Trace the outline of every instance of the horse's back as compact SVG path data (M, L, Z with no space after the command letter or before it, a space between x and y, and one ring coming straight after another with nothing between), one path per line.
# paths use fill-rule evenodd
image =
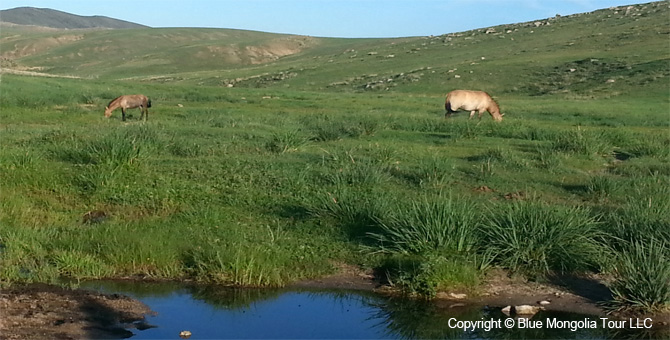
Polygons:
M137 95L125 95L121 97L122 102L124 107L129 108L133 108L141 106L147 106L148 100L149 102L148 98L144 95L140 94L135 94Z
M487 93L482 91L460 90L455 90L448 93L446 97L446 102L455 110L462 108L466 110L477 110L487 108L492 99Z

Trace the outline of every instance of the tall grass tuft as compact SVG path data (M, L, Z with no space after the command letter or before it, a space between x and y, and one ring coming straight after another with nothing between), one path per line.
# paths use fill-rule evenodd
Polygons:
M616 179L611 176L605 175L593 175L589 180L586 186L586 190L589 195L596 200L601 201L608 199L615 195L620 190L620 185Z
M131 166L139 161L143 155L144 144L142 138L132 133L122 133L117 131L101 137L101 138L88 142L76 142L72 144L59 144L53 151L60 159L71 163L84 165L89 164L104 166L111 170L126 166Z
M638 241L631 243L629 247L619 252L616 257L615 280L610 286L614 299L611 306L618 309L632 309L644 312L651 312L670 308L670 243L663 240L652 239L651 241L642 242Z
M128 139L124 136L116 135L112 135L95 142L89 145L86 150L95 164L107 166L112 169L115 169L126 166L131 166L139 161L142 149L142 146L138 143L136 139Z
M367 234L369 237L376 241L379 251L389 253L412 254L421 254L439 253L443 254L466 253L472 252L476 244L477 206L465 200L458 200L440 195L439 197L432 199L427 198L421 201L413 201L409 207L398 207L392 216L377 219L380 227L379 232Z
M596 221L585 208L550 206L540 203L521 201L508 205L497 205L481 227L482 245L495 254L495 262L511 270L525 275L530 278L542 278L551 271L567 272L572 271L585 270L594 265L601 250L596 240L599 234Z
M434 255L422 256L393 254L384 261L381 268L390 284L400 288L404 293L430 298L434 297L439 290L447 289L451 290L468 291L474 288L479 281L480 273L474 263L463 257L449 257Z
M452 179L456 171L456 167L452 159L433 155L432 157L422 159L408 167L403 167L397 166L388 168L392 176L402 179L420 188L426 188L441 189L446 187Z
M608 155L612 153L613 147L602 135L602 133L588 130L579 129L569 131L563 134L559 134L557 138L552 144L551 149L564 152L592 156L597 156Z
M281 133L277 133L273 134L271 139L267 142L266 147L269 151L277 153L283 153L297 150L300 146L304 145L308 142L308 138L302 135L301 130L291 130Z
M670 244L670 190L670 179L664 176L647 177L632 180L630 186L636 188L626 192L626 202L619 208L611 211L604 216L604 230L608 238L605 242L618 252L624 249L633 242L649 243L653 239Z

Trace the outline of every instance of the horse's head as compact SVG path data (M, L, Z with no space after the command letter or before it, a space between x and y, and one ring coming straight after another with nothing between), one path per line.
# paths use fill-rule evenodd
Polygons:
M105 107L105 110L104 115L107 119L108 118L112 115L112 111L109 107Z
M489 112L494 120L499 122L503 120L504 113L501 113L497 105L495 107L491 107L489 108Z
M504 113L501 113L501 111L499 105L493 99L491 104L488 108L488 110L494 120L499 122L503 120Z

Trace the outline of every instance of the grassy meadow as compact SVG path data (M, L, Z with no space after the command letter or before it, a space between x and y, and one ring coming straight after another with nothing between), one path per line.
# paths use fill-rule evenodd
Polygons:
M189 279L235 285L276 286L333 273L341 263L376 269L388 282L408 292L431 296L441 290L460 290L475 294L488 269L498 267L533 280L542 280L556 273L602 273L611 276L615 308L663 309L670 305L670 56L667 49L667 3L637 6L642 16L614 18L611 10L553 20L541 27L521 24L497 27L497 35L474 31L435 37L392 39L318 39L312 47L269 63L217 66L216 61L179 68L179 48L168 63L162 56L136 56L146 64L127 62L101 54L95 66L75 60L49 65L75 56L78 48L89 48L107 38L123 39L122 31L99 31L49 52L17 58L15 63L82 78L50 78L3 74L0 83L0 282L54 282L64 276L80 279L130 277L157 279ZM444 92L458 87L491 91L506 113L504 121L467 119L467 112L443 119ZM138 109L131 110L128 122L121 122L119 110L109 119L103 118L104 105L120 94L142 93L153 99L148 122L140 122ZM227 36L216 30L144 29L127 31L163 43L168 38L207 35L211 41ZM29 32L20 40L42 39L47 33ZM84 217L90 211L100 212L95 221ZM235 36L239 44L250 36Z

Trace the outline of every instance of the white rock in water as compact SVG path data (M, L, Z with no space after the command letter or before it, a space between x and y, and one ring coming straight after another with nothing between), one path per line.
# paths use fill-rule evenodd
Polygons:
M465 294L449 293L449 295L451 298L458 299L463 299L467 298L467 295Z
M511 312L511 306L507 306L505 307L501 310L504 314L505 314L509 316Z
M532 315L537 313L540 309L540 307L527 305L520 305L514 307L514 310L517 315Z

